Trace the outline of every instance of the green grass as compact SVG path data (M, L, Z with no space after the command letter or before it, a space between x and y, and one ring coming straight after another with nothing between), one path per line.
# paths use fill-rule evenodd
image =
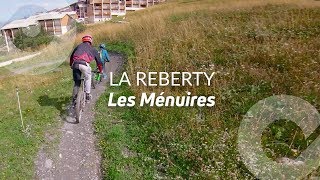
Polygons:
M164 177L170 179L254 179L252 175L241 162L236 145L238 128L243 116L257 101L275 94L285 94L297 96L307 100L319 110L319 62L320 34L319 7L291 2L243 1L192 1L178 0L142 11L129 14L127 20L130 24L106 23L88 27L86 33L93 33L96 45L105 41L109 50L124 53L128 58L126 69L132 78L137 71L194 71L219 72L212 87L201 86L196 88L160 88L122 87L109 89L97 104L97 119L95 126L100 140L99 144L103 155L103 172L105 179L148 179ZM34 179L34 159L40 147L44 142L44 132L59 126L58 117L64 113L72 88L70 70L64 63L59 70L39 76L9 76L7 69L1 69L0 98L0 179ZM195 94L217 96L216 108L107 108L108 92L115 92L119 95L137 95L143 92L164 91L168 93L181 94L188 90ZM266 129L262 142L269 157L274 159L282 156L295 157L290 148L296 149L298 154L304 149L306 142L296 125L283 120L275 123ZM27 129L24 133L21 128L15 93L16 85L20 89L22 108ZM39 59L33 59L35 63L46 62L48 57L60 58L56 51L50 51ZM12 68L20 68L27 65L30 61L12 64Z
M0 179L33 179L35 174L34 162L40 146L45 144L45 132L50 132L57 127L61 123L59 116L64 114L66 106L70 101L71 91L71 81L70 70L65 66L61 66L59 71L40 76L21 76L17 75L13 76L7 76L1 79L0 94L0 110L1 114L0 121L0 140L1 144L0 149L1 153L0 158ZM20 119L16 94L16 86L19 88L20 98L24 123L25 121L26 130L22 130Z
M0 62L3 62L7 60L7 57L4 56L0 56Z
M1 143L0 148L1 152L0 159L0 179L34 179L35 175L35 159L40 147L44 146L46 151L54 152L54 145L49 143L56 143L59 136L56 130L61 126L61 116L64 116L67 104L71 101L72 85L72 76L70 68L65 61L71 52L73 45L73 35L71 31L70 37L66 36L61 41L59 45L53 44L42 50L42 54L34 58L21 62L14 63L6 68L0 68L0 76L1 80L0 85L0 141ZM21 126L16 94L16 87L19 88L22 111L23 116L27 130L23 130ZM18 71L24 68L30 68L25 75L13 74L7 69ZM47 65L40 67L31 68L30 67L44 63L48 63L59 60L59 64ZM0 60L13 57L22 57L26 52L17 56L13 53L1 59ZM55 140L48 142L45 137L46 133L55 138ZM39 74L32 76L29 74ZM117 44L112 46L118 46Z
M14 72L20 73L39 74L43 74L51 71L55 69L65 62L68 61L69 56L73 49L76 37L75 36L74 31L70 31L67 35L63 35L61 39L56 39L50 43L50 45L40 50L41 54L33 58L28 59L28 60L17 62L15 62L8 66L7 67L5 67Z
M110 22L117 23L120 21L125 21L124 16L113 16Z
M116 32L111 32L112 25L101 26L96 30L87 30L96 34L99 41L114 42L132 42L133 51L125 52L134 55L128 61L126 67L130 77L134 78L136 72L165 71L195 71L218 72L212 87L203 86L190 88L183 87L179 88L149 88L132 86L131 91L136 95L146 92L159 92L164 91L168 94L182 94L187 90L193 93L208 96L213 95L217 97L216 108L143 108L129 109L130 113L123 112L130 121L125 128L139 124L136 143L155 163L156 173L163 173L168 178L203 179L250 179L254 178L241 161L237 148L237 137L239 125L247 111L258 101L273 95L286 94L300 97L308 101L319 110L320 106L319 76L320 17L320 8L314 4L305 5L294 2L245 1L239 2L195 1L180 1L172 2L168 4L131 14L127 19L131 25L125 25ZM262 141L268 156L273 159L280 157L294 157L306 148L305 138L298 127L287 120L275 123L266 129ZM105 157L106 164L113 165L113 157ZM113 178L106 173L105 179ZM316 170L312 175L319 175ZM320 135L317 131L314 136ZM120 46L123 52L125 48ZM128 134L127 131L120 132ZM109 170L104 166L106 172Z
M14 52L16 53L5 54L7 55L0 56L0 63L3 62L18 58L24 57L25 56L35 54L31 52Z
M115 93L115 97L124 96L128 96L132 94L126 87L109 88L96 104L96 116L95 127L99 140L99 144L103 157L102 166L104 179L151 179L155 177L154 160L148 154L144 147L144 143L140 142L139 139L141 135L141 129L138 124L134 121L137 116L137 111L133 109L129 109L125 108L121 109L117 108L111 108L105 109L109 97L109 93L111 92Z

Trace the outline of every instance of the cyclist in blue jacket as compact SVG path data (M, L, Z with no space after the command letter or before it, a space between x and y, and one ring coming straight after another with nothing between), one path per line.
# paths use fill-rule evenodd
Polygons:
M103 67L103 79L107 79L106 69L105 66L106 62L110 62L110 58L108 53L106 49L106 45L104 44L100 44L99 48L100 46L99 54L100 52L100 57Z

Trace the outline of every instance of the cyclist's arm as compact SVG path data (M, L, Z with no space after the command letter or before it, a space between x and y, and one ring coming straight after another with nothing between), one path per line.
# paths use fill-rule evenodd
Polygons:
M70 66L72 66L74 60L73 57L77 48L75 48L71 54L70 59Z
M102 62L99 54L97 50L94 49L94 54L96 63L100 73L102 73Z
M107 62L110 62L110 57L107 50L105 50L105 55L107 59Z

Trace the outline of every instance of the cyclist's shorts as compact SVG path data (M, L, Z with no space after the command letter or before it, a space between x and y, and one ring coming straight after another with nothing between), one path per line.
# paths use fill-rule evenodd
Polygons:
M79 69L73 69L73 80L76 81L81 81L81 77L82 73Z

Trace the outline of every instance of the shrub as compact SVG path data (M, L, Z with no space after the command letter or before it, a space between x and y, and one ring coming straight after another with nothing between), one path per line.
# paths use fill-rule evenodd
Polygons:
M34 36L32 36L28 35L28 32L20 30L15 36L14 42L13 42L16 47L22 50L31 49L33 50L38 48L42 46L43 45L48 45L54 38L54 36L49 34L44 30L40 28L39 27L40 31Z
M81 33L85 31L86 30L86 26L84 24L77 22L76 21L75 25L77 33Z

